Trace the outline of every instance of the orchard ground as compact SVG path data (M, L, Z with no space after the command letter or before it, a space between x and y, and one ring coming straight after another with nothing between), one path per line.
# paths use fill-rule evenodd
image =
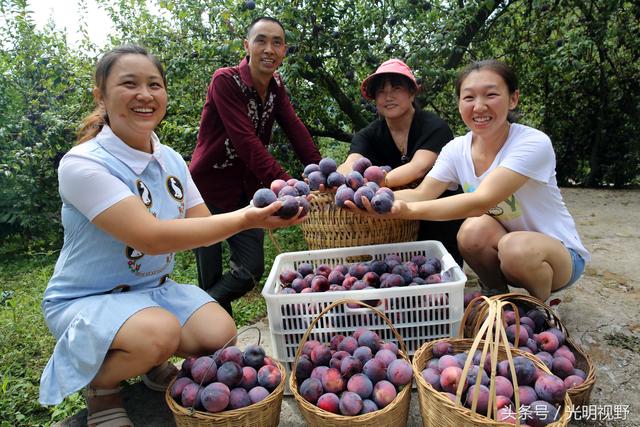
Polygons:
M575 286L556 295L563 300L557 311L571 335L590 355L596 367L597 379L591 395L589 421L571 421L570 426L610 426L623 427L640 426L640 321L638 317L640 302L640 190L610 190L562 189L564 199L576 221L581 237L592 254L592 260L587 266L585 273ZM175 425L172 414L164 402L162 393L150 392L141 382L124 389L125 405L135 425L161 427ZM280 426L291 427L305 425L292 396L286 396L282 405ZM417 394L413 391L408 426L422 426ZM271 346L268 331L268 320L264 319L255 325L262 331L262 340L268 354ZM65 426L86 425L86 410L58 425ZM255 335L250 331L240 338L240 347L255 341ZM469 276L468 289L474 289L475 280L473 274L467 271Z

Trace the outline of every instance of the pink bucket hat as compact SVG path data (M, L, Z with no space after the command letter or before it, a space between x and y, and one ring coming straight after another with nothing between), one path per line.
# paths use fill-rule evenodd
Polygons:
M380 65L375 72L364 79L361 85L361 95L367 99L372 99L367 93L368 85L375 76L382 74L398 74L407 77L415 86L416 91L418 91L419 87L412 71L404 62L398 59L389 59Z

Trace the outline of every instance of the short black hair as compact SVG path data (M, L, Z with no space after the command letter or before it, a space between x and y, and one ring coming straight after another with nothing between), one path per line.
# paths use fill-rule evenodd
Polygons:
M408 77L395 73L382 73L384 74L379 74L373 77L368 84L366 90L367 96L372 99L375 99L376 92L384 87L388 81L393 86L401 86L406 88L412 95L417 93L416 85Z
M256 18L251 22L247 28L246 36L248 40L249 39L251 31L255 25L256 24L261 21L266 21L274 23L278 25L282 28L284 34L285 30L283 24L277 19L272 17L266 16L261 16Z

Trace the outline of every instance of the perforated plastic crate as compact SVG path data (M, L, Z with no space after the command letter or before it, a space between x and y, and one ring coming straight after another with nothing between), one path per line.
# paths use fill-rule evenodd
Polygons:
M277 256L261 293L266 298L270 333L275 357L291 370L299 342L314 318L333 301L344 298L373 301L373 305L390 319L402 337L411 356L425 341L456 335L463 313L463 291L467 279L465 274L439 241L419 241L412 242L283 253ZM295 269L302 263L311 263L315 269L322 263L332 267L374 260L381 260L390 254L398 254L404 263L414 256L436 257L442 259L444 282L435 284L349 291L290 294L278 294L281 287L279 275L285 269ZM328 343L334 334L348 335L361 325L378 333L383 341L396 341L387 325L368 308L351 308L341 305L326 313L315 326L309 338Z

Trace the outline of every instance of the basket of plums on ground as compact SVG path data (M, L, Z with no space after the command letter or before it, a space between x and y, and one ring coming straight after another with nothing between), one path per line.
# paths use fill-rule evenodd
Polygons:
M410 402L413 371L403 342L389 319L380 312L356 300L338 300L320 313L309 327L299 344L294 368L289 380L289 384L299 408L308 425L315 426L397 426L406 424ZM365 327L356 327L352 334L332 334L327 342L319 341L312 331L320 319L334 308L346 304L355 304L372 311L384 321L387 328L395 335L393 340L385 341L375 332Z
M541 301L528 295L511 293L495 296L490 299L513 302L513 305L504 305L504 318L507 336L511 344L515 346L518 340L517 347L522 351L533 354L539 359L557 376L563 380L574 407L578 408L588 404L591 391L595 383L595 366L586 352L570 338L569 332L555 312L548 306ZM479 297L479 293L470 293L465 296L465 305L468 311L464 321L465 337L474 337L488 309L487 301Z
M512 373L504 345L497 347L497 367L492 376L491 358L487 351L483 360L481 350L473 351L466 376L464 370L474 339L444 339L427 343L415 353L413 361L414 374L416 378L422 418L425 425L448 427L477 426L502 426L516 424L516 419L522 426L567 426L570 416L571 402L563 380L551 373L543 362L525 352L515 349L511 349L515 378Z
M363 216L342 208L347 200L354 202L358 207L363 208L362 197L366 197L377 212L385 213L390 211L394 201L394 195L392 190L384 186L386 172L392 169L388 166L372 165L370 160L363 158L358 159L353 166L353 170L346 175L339 174L335 160L327 157L322 159L318 164L310 164L305 167L303 175L314 195L310 203L309 218L300 226L309 249L321 249L398 242L413 241L417 239L419 222L414 220L403 220ZM321 184L328 192L319 192Z
M267 306L269 328L274 356L290 371L295 358L298 345L309 326L319 313L337 300L347 298L363 302L381 312L390 319L406 345L408 355L412 355L425 341L451 336L458 332L463 313L463 293L466 280L465 274L439 241L418 241L402 243L282 253L276 257L262 290ZM393 340L393 334L382 319L370 308L348 303L336 307L321 318L313 334L319 342L329 342L334 334L350 335L357 327L365 327L374 332L384 341Z
M242 351L236 346L227 347L210 356L192 357L185 359L177 377L170 383L165 394L165 399L173 414L177 426L182 427L210 426L273 427L278 426L285 383L285 369L280 363L266 355L262 347L258 345L249 345Z

